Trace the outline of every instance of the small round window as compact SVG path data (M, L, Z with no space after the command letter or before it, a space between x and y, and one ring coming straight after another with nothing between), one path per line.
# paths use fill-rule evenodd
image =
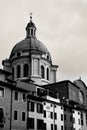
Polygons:
M21 53L19 52L17 52L17 57L20 57L21 55Z

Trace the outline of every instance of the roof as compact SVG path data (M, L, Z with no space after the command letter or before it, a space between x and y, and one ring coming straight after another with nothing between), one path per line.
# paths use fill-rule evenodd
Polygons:
M31 21L27 24L26 31L27 29L27 28L32 27L34 27L36 30L36 28L35 24Z
M19 80L19 81L16 82L16 89L19 89L21 91L22 90L23 91L27 91L27 92L31 91L35 91L36 89L36 85L35 85L31 83L26 83Z
M34 52L37 51L35 52L39 52L43 54L43 53L51 55L50 54L48 50L42 42L36 39L38 38L34 37L29 37L27 38L26 38L23 40L17 43L12 50L10 57L16 53L14 52L23 51L28 51L29 53L30 50L34 50Z
M58 84L58 86L63 84L67 84L70 83L76 87L79 88L79 87L70 81L69 80L65 80L63 81L62 81L50 84L44 85L42 87L47 89L52 88L56 87L55 88L57 87Z
M0 69L0 73L7 74L5 75L10 75L13 74L5 70Z
M80 79L76 80L73 82L73 83L78 86L78 87L83 86L87 89L86 84Z

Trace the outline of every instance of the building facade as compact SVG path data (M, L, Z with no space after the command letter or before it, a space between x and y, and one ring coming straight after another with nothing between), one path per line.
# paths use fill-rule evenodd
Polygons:
M0 71L0 130L87 130L87 88L83 81L80 79L73 82L67 80L67 81L56 82L56 72L58 67L57 65L53 65L50 53L43 43L36 39L36 27L32 20L32 16L30 16L30 21L27 25L26 30L26 38L23 40L17 43L13 48L11 52L10 57L2 62L3 66L3 71L1 68Z

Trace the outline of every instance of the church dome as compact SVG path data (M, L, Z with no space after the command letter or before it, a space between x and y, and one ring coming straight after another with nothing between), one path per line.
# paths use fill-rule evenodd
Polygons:
M12 50L10 57L10 58L14 55L16 54L14 53L21 52L27 52L32 51L43 54L48 54L50 57L50 54L48 50L43 43L36 39L38 38L35 37L28 37L30 38L25 38L25 39L16 44Z
M32 20L32 16L30 16L30 20L26 27L26 37L22 40L17 43L16 44L13 48L10 54L10 55L9 59L3 61L4 70L9 70L12 74L12 76L10 78L15 81L20 80L27 82L34 82L34 83L39 85L56 82L56 74L57 68L58 66L52 64L51 56L48 50L44 44L40 41L37 39L36 35L36 31L37 29L35 25Z
M10 55L10 59L12 59L18 57L22 55L23 57L23 52L28 52L29 55L30 51L32 54L32 51L35 55L35 53L38 54L36 53L43 55L43 54L46 55L48 60L51 61L51 57L49 51L48 50L43 43L38 40L37 41L36 34L36 29L37 29L35 25L32 20L32 16L30 16L30 21L27 25L26 30L26 38L23 40L17 43L12 50L11 54Z

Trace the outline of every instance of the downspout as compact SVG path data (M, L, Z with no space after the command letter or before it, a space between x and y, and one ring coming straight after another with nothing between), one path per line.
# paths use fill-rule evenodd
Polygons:
M10 130L12 129L12 88L11 90L11 95L10 108Z
M53 130L55 130L55 104L53 102Z

